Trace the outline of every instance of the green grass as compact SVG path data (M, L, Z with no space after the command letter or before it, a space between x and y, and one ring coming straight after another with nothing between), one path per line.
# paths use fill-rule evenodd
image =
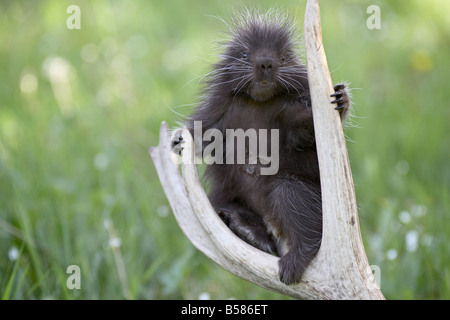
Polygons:
M196 101L201 87L198 82L214 60L215 40L223 38L221 23L215 16L226 18L241 2L165 1L78 1L82 13L81 30L67 30L66 2L49 1L3 1L0 5L0 71L3 79L0 88L0 298L5 299L195 299L205 291L213 298L277 299L283 296L259 288L222 270L193 247L176 224L147 151L148 147L157 144L159 124L165 119L173 127L180 118L172 110L186 115ZM450 78L450 25L446 16L450 5L445 1L404 1L326 1L321 4L324 43L333 81L350 80L352 85L356 127L349 128L346 133L352 140L348 145L359 208L361 230L370 264L380 266L382 291L388 299L450 299L450 252L448 248L450 201L450 94L447 88ZM382 30L366 29L366 7L375 3L381 7ZM68 265L78 265L81 270L81 290L69 290L66 285ZM277 6L296 15L299 25L303 23L304 1L287 1ZM271 1L244 2L265 9L271 8ZM113 238L120 238L121 246L115 248ZM53 68L62 72L62 79L52 73Z

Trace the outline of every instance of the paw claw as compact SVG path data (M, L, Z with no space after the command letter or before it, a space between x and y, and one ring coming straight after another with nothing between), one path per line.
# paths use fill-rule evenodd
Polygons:
M342 97L340 97L332 101L331 102L331 103L335 103L340 104L344 102Z
M335 97L343 95L339 92L336 92L332 94L331 93L330 97Z

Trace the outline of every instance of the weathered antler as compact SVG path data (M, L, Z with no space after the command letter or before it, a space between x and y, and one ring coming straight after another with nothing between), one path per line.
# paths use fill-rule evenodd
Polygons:
M338 112L333 110L330 97L333 90L322 42L318 0L308 0L305 18L305 42L308 73L313 109L315 131L321 178L323 217L323 236L320 250L303 275L300 283L288 286L279 281L277 258L252 247L234 235L218 216L212 207L200 182L194 159L194 146L192 137L187 129L180 129L184 140L184 147L182 157L182 177L179 171L171 147L171 141L168 127L164 121L160 129L160 138L158 147L151 147L150 152L164 190L178 223L185 234L196 247L220 266L238 276L265 288L300 299L385 299L376 283L366 256L360 234L356 201L346 145Z

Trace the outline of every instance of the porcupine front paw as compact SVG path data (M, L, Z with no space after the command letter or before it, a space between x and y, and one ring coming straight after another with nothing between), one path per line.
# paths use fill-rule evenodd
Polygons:
M334 109L339 111L341 116L341 119L344 119L350 108L350 94L349 94L345 84L341 83L339 83L334 86L335 93L331 94L330 97L334 97L336 99L330 102L338 105Z
M171 145L172 151L178 155L181 155L181 153L183 149L184 142L183 138L181 134L181 131L178 130L174 132L171 139Z

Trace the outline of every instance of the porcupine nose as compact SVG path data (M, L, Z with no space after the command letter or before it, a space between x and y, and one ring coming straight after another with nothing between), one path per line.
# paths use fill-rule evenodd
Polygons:
M260 71L256 73L259 73L260 80L263 84L267 84L267 82L272 82L273 75L273 71L275 64L273 59L269 57L265 56L260 56L262 57L257 58L255 62L255 69Z
M264 72L268 72L271 70L272 70L274 62L273 59L266 57L262 57L258 59L257 64L258 65L261 67Z

